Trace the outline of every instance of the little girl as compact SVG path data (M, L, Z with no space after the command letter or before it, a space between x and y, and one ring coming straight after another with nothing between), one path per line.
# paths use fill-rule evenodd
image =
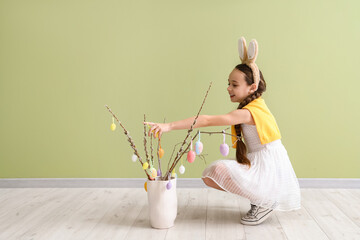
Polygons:
M236 148L236 160L222 159L215 161L202 172L202 179L206 185L224 191L239 195L250 200L251 209L241 219L241 224L256 225L261 223L269 217L273 210L287 211L301 209L301 197L299 184L286 150L282 143L279 129L273 116L261 96L266 90L266 84L262 73L255 64L258 48L256 40L251 40L248 50L243 36L239 41L239 53L242 64L237 65L229 75L227 90L231 101L239 103L238 109L224 115L199 115L196 123L193 128L212 126L218 126L231 125L233 135L237 135L240 138L232 137L233 148ZM180 129L189 129L196 117L192 117L184 120L168 123L161 123L143 122L152 126L148 132L161 137L162 133Z

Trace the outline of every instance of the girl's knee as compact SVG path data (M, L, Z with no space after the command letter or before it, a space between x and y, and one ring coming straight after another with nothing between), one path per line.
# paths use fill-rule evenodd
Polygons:
M218 164L213 167L215 167L214 169L214 173L217 175L223 175L227 174L227 170L225 166L222 164Z

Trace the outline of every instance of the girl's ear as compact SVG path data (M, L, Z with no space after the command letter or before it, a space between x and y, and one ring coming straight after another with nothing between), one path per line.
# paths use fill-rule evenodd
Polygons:
M248 62L250 63L254 63L257 57L258 51L258 44L256 40L254 39L249 43L249 47L247 52Z
M243 64L244 63L246 62L248 57L247 58L247 54L246 41L244 37L241 37L238 41L238 48L239 56Z
M253 83L250 88L254 93L257 89L257 85L254 83Z

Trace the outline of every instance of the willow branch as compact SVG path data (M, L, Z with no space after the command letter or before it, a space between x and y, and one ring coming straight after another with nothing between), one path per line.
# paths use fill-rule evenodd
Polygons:
M161 146L161 139L159 136L158 140L157 151L158 165L160 172L160 179L162 174L161 166L161 162L159 154L159 150ZM166 120L166 119L165 117L164 120L164 124Z
M193 130L193 127L196 123L196 121L201 111L207 97L207 96L212 84L212 82L211 81L208 89L204 98L201 106L194 120L194 121L190 127L186 136L176 156L170 169L170 171L171 173L172 169L176 166L176 164L174 165L175 161L177 163L179 159L184 154L183 149L183 147L186 143L186 141L190 134ZM169 173L169 172L167 172L167 176Z
M147 162L149 162L149 158L147 150L147 139L146 141L147 132L146 125L144 125L144 148ZM145 114L144 113L144 123L146 120Z
M178 143L174 146L172 154L170 158L171 159L172 159L175 149L176 146L183 143L180 142ZM168 161L167 171L168 173L170 166L170 162L172 161Z
M119 124L123 129L125 134L128 138L128 140L130 143L130 144L134 151L134 153L138 158L138 159L142 166L143 164L143 163L140 156L132 139L130 135L129 134L129 133L119 120L116 116L106 104L105 106L113 116ZM145 169L146 176L147 175L149 180L150 180L150 176L149 175L146 171Z
M176 160L175 159L172 165L167 173L167 175L174 169L179 161L186 151L190 148L191 142L192 141L196 138L199 132L197 132L197 133L189 142L185 150L181 152L180 156L179 154L180 158L179 156Z
M151 155L151 162L152 166L154 166L153 153L153 140L151 139L153 139L151 135L150 136L150 141Z
M235 142L234 141L234 145L237 141L241 140L241 138L239 136L223 132L211 132L201 131L202 132L200 133L205 133L210 135L213 134L224 134L236 137L237 138ZM189 148L191 144L191 140L190 143L189 142L188 146L181 155L179 159L175 162L173 164L169 170L167 171L170 172L176 167L176 166L179 161L179 160L183 155L183 154L187 153ZM200 132L199 130L196 135L191 139L194 140L199 133ZM204 157L203 161L204 159L204 161L206 165L206 161ZM222 131L224 131L230 128L227 128ZM201 157L200 155L197 156Z

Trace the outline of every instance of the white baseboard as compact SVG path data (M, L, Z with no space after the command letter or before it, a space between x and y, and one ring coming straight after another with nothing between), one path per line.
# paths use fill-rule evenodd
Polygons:
M144 178L8 178L0 179L0 188L142 188L146 179ZM360 178L299 178L298 180L301 188L360 188ZM207 187L200 178L178 178L177 183L177 187L182 188L202 188Z

